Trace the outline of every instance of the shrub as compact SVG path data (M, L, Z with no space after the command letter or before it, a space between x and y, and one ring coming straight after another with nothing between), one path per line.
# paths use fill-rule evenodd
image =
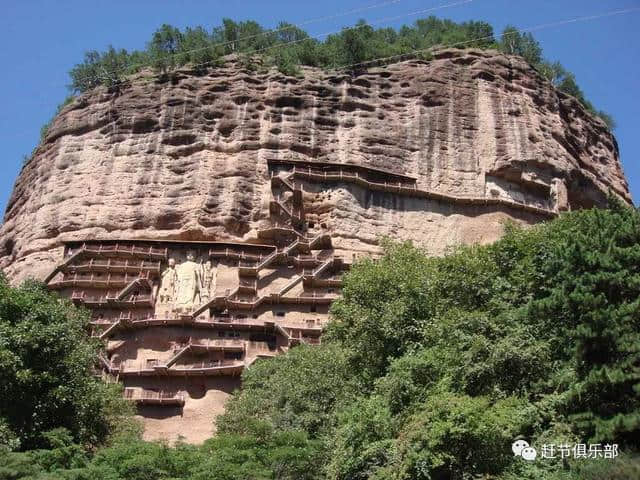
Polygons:
M88 314L77 309L69 302L48 291L44 285L29 281L17 288L10 287L4 278L0 278L0 416L2 423L3 437L13 439L9 443L19 443L21 449L40 448L49 442L42 433L64 427L75 441L95 446L117 429L119 423L130 411L128 404L123 400L119 386L106 384L94 376L93 368L100 344L88 336Z

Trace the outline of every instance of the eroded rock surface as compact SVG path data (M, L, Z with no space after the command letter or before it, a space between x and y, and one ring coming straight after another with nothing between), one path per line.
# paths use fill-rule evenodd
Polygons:
M501 236L505 219L530 224L551 218L561 211L603 204L609 190L630 202L615 140L602 122L586 112L575 99L558 93L522 60L490 52L445 50L429 62L409 61L350 77L305 68L303 78L245 71L232 63L202 76L180 70L174 82L158 83L151 75L141 75L118 91L96 90L74 101L57 116L43 144L18 177L0 232L0 266L14 283L29 276L45 280L53 290L90 310L92 334L106 342L99 360L102 370L124 384L124 396L136 404L145 426L145 438L201 442L215 431L214 419L240 381L240 373L255 361L277 355L300 343L318 344L343 275L358 254L377 254L382 236L412 240L436 255L455 244L493 241Z
M233 63L202 76L181 70L174 82L161 83L144 76L113 93L101 88L74 101L57 116L45 140L17 179L0 232L0 265L14 282L29 276L43 277L61 258L63 241L89 239L251 240L267 217L270 192L267 162L272 159L353 164L382 169L414 177L419 189L460 197L501 199L555 211L601 204L609 189L630 202L628 187L619 163L617 143L602 121L587 113L574 98L557 92L521 59L491 52L443 50L430 61L407 61L353 76L305 68L303 78L286 77L274 71L264 73L247 72ZM359 185L334 183L313 187L306 193L307 217L331 233L335 248L358 252L375 252L380 235L411 238L436 255L455 242L489 242L499 237L504 218L530 223L541 220L540 215L503 205L462 205L441 200L374 194Z

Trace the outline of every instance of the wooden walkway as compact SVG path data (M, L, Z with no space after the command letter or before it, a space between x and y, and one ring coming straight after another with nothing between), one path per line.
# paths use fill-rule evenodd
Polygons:
M332 182L339 183L353 183L371 191L376 191L405 196L439 201L451 204L469 206L500 206L524 211L542 216L546 218L552 218L557 216L558 212L550 209L522 203L498 197L489 197L457 194L455 195L419 189L416 184L411 185L401 182L372 182L358 172L352 173L336 167L336 170L329 171L310 168L304 169L294 166L288 180L298 178L309 182L324 183Z

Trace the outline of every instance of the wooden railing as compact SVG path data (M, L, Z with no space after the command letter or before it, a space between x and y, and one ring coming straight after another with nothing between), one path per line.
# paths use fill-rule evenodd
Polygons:
M383 178L410 185L416 183L416 178L381 168L358 164L331 162L316 160L311 161L297 160L288 160L271 158L267 160L270 167L275 167L286 172L297 171L310 171L319 173L323 173L327 171L341 171L352 174L357 174L362 177L367 178ZM272 176L282 177L272 172Z
M162 404L168 405L175 404L183 405L185 402L185 397L184 393L177 391L160 390L160 391L145 389L141 389L125 388L124 393L124 397L125 399L139 403Z
M168 254L168 248L159 248L151 246L147 247L141 247L134 244L128 245L124 245L117 243L110 245L106 245L101 243L97 245L88 243L83 243L81 248L84 252L97 255L114 254L132 256L138 256L154 258L166 259Z
M206 369L210 369L230 367L244 367L244 361L226 360L203 360L199 362L191 362L187 364L181 364L175 367L174 370L189 370Z
M135 360L125 360L119 363L111 362L106 370L111 373L115 373L126 376L141 376L172 375L195 370L212 370L237 369L244 366L243 360L207 360L178 364L177 363L182 353L180 355L171 359L165 363L157 359ZM191 348L189 345L179 352L185 352Z
M265 257L261 254L248 254L241 251L239 252L232 249L227 248L223 249L209 249L209 256L212 258L228 258L237 259L241 261L259 261Z
M127 273L123 274L115 274L107 273L105 277L99 273L90 272L82 273L64 273L63 277L60 281L51 282L49 285L50 288L60 288L81 286L95 288L120 288L125 287L135 281L140 280L146 280L151 281L151 276L149 271L144 272L140 271L137 275Z
M298 228L304 220L303 210L299 208L295 210L287 208L287 207L281 199L277 198L273 198L270 203L270 207L271 211L278 210L282 211L286 217L288 217Z
M159 274L161 269L161 261L137 260L119 260L114 258L100 259L91 258L87 262L71 265L69 269L78 272L122 272L126 273L147 272L154 274Z
M299 275L298 275L286 284L277 292L280 296L284 295L290 290L303 280L303 276Z
M256 264L239 263L239 272L246 275L250 274L255 275L263 268L267 267L273 262L285 255L286 253L276 249L270 254L263 258Z
M281 175L276 175L272 172L271 180L272 186L276 186L276 183L280 183L286 187L286 188L292 192L294 192L296 188L296 185L289 180L290 176L288 175L285 176Z
M353 174L345 173L341 170L334 172L319 171L312 169L300 169L294 167L293 176L308 180L324 182L334 181L355 183L373 191L381 191L408 196L417 197L464 205L499 205L519 209L547 217L557 217L557 212L547 208L523 203L499 197L490 197L462 194L451 194L419 189L416 184L409 186L400 182L372 182L357 173Z

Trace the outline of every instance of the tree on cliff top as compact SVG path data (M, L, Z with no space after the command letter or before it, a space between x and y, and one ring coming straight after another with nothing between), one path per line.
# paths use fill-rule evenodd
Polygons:
M182 34L180 30L167 24L163 24L153 35L152 39L149 43L147 49L153 67L162 74L165 75L173 70L178 64L178 53L180 49L183 38Z
M216 64L220 57L227 54L238 54L245 66L252 67L253 55L259 55L263 60L263 64L276 66L280 72L290 75L300 75L300 65L333 68L364 69L362 63L375 59L401 60L413 56L427 57L430 49L449 46L463 48L499 49L509 54L521 56L537 69L559 89L576 97L588 110L602 118L611 129L615 126L611 116L594 108L579 88L573 75L557 63L553 64L543 59L541 46L530 33L523 33L509 25L496 41L491 24L480 21L456 22L431 16L398 28L374 28L362 20L336 34L329 35L322 41L310 38L306 32L294 25L282 22L273 30L266 29L254 21L237 22L225 17L221 25L212 29L210 33L203 27L188 28L183 31L165 23L153 35L145 50L128 52L110 47L106 53L91 51L86 54L84 62L75 66L70 72L72 89L75 93L87 91L99 85L111 86L120 82L125 75L135 72L145 66L153 66L162 78L178 66L192 65L199 73Z
M553 84L558 90L573 96L590 112L598 116L606 123L610 130L614 129L616 125L612 116L604 111L598 111L587 98L576 82L575 75L567 70L558 62L549 62L543 58L541 46L531 33L522 33L513 26L507 26L503 31L497 44L500 51L513 55L517 55L523 58Z
M508 26L504 29L498 44L500 50L512 55L517 55L522 57L533 65L538 65L542 60L542 49L531 33L522 33L513 26Z

